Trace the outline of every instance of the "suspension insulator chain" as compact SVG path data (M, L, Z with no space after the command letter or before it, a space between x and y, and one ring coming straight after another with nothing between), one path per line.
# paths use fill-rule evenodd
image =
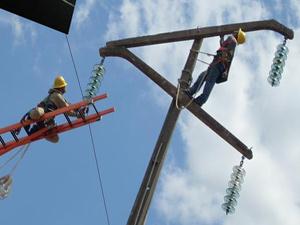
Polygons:
M279 86L281 78L282 78L283 68L285 66L285 62L287 58L287 55L289 51L287 46L286 45L286 39L284 39L283 43L278 45L275 53L275 57L273 59L273 63L271 67L271 69L269 73L268 79L267 79L271 86Z
M241 184L243 183L245 174L246 174L245 170L242 168L244 161L245 157L243 155L240 164L233 167L233 171L231 175L231 179L228 184L228 188L226 190L226 194L224 198L224 203L222 204L222 208L226 213L226 215L231 214L233 214L235 212L235 208L237 204L237 199L238 199L240 195L239 193L241 190Z
M92 71L92 75L90 76L88 84L83 98L86 100L88 100L96 96L98 92L101 85L101 83L104 77L105 69L103 63L104 65L104 58L103 57L100 63L95 65L93 70Z

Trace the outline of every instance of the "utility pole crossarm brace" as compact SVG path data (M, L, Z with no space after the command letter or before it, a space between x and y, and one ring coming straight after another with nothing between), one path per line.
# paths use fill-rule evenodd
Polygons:
M224 35L232 33L240 28L247 32L263 30L271 30L282 34L285 38L289 39L293 39L294 35L294 31L280 23L272 19L268 20L249 22L239 23L226 25L216 26L186 30L172 32L162 33L154 35L150 35L132 38L123 39L114 41L107 42L106 46L109 47L126 47L126 48L143 46L157 44L161 44L165 43L182 41L198 39L202 39L210 37Z
M130 62L147 76L173 98L176 98L177 88L171 83L161 75L126 48L122 47L110 47L106 48L100 48L100 55L104 57L105 56L116 56L124 58ZM186 108L191 112L199 119L209 127L227 142L248 159L252 159L253 155L251 150L236 137L225 128L212 117L201 108L195 103L193 102ZM180 100L183 105L187 105L190 101L190 98L184 94Z

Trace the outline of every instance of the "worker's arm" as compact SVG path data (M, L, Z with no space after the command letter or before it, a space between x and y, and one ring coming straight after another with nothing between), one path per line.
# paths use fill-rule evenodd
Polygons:
M219 42L221 47L224 41L224 35L223 35L221 36L220 37L220 41Z
M57 107L58 108L63 108L69 106L69 104L65 99L62 94L58 93L53 93L51 97L51 99L53 102ZM77 111L72 110L66 113L68 114L66 115L70 116L77 117L79 116Z

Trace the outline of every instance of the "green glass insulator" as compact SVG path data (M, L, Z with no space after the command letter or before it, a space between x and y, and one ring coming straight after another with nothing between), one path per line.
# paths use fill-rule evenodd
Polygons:
M91 98L95 96L95 93L94 92L90 90L86 90L85 95L86 97Z
M280 80L282 77L282 73L278 71L272 70L269 72L269 76L275 79Z
M92 86L90 89L91 94L92 92L94 96L95 95L96 95L98 89L95 87L93 88Z
M98 90L97 86L91 85L90 84L89 89L90 91L94 92Z
M246 173L246 171L240 166L234 166L233 168L233 172L237 173L238 172L242 174L244 177Z
M104 65L98 64L94 65L93 71L94 70L105 70L105 69Z
M92 74L90 78L93 79L100 79L98 78L102 76L102 74L96 71L92 71Z
M235 181L242 183L244 182L244 179L242 174L234 174L234 172L231 176L231 178L234 182Z
M279 44L277 47L277 51L281 51L286 53L287 55L289 51L289 50L287 46L283 44Z
M275 57L279 57L285 60L287 59L287 54L285 52L281 51L277 51L275 54Z
M97 95L97 91L98 92L101 85L101 81L103 78L105 70L104 66L101 64L96 64L93 69L92 74L90 77L89 82L87 85L87 88L85 92L84 98L87 99L91 98Z
M237 204L237 200L233 197L231 195L227 195L224 197L224 201L225 203L229 203L229 205L235 207Z
M283 68L285 65L285 60L281 57L274 57L273 62L275 64L281 65Z
M274 78L271 76L269 76L268 79L267 79L271 86L276 86L274 87L279 86L280 82L278 79Z
M235 188L227 188L226 191L227 194L230 195L231 195L236 198L240 198L238 197L240 196L238 190Z
M228 182L228 187L231 188L235 188L235 190L240 191L241 189L241 183L237 181L232 180Z
M98 77L102 77L104 73L102 72L104 71L96 71L97 78Z
M229 204L228 203L224 203L223 205L222 203L222 208L226 213L227 214L233 214L235 212L235 208Z
M279 64L272 64L271 69L271 71L277 72L281 74L283 73L283 66Z
M88 84L88 86L94 86L98 88L99 88L100 84L101 83L97 80L91 80Z
M106 69L102 66L97 66L99 67L95 67L93 71L99 75L103 76L102 75L104 74L105 70Z

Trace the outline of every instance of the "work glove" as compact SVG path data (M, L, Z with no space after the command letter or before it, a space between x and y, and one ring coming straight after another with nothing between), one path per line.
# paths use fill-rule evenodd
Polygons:
M84 107L83 107L79 109L78 108L77 114L77 118L85 117L88 112L88 107L86 106Z

